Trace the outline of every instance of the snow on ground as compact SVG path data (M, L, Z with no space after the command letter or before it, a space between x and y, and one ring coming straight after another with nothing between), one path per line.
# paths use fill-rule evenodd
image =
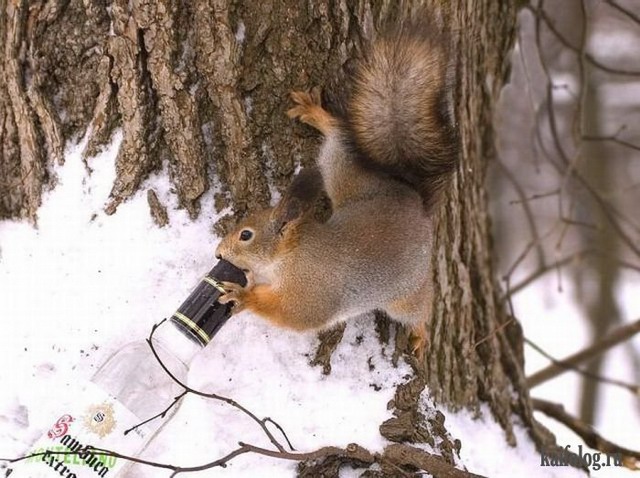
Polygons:
M109 218L102 212L114 175L114 159L122 136L117 135L109 149L89 162L94 172L89 176L80 159L83 144L68 148L65 165L55 169L60 181L55 189L45 195L37 230L26 222L0 222L0 350L0 456L19 456L50 424L71 382L88 380L105 358L134 338L146 338L152 324L171 314L214 261L212 197L204 197L201 217L192 223L185 212L177 209L166 177L157 175L146 181L170 209L171 226L159 230L151 221L144 193L139 193ZM274 329L246 313L233 318L193 363L189 376L190 386L234 398L260 417L269 416L283 426L297 450L311 450L327 444L346 445L353 441L376 451L384 447L377 425L390 416L387 403L409 369L403 365L394 370L378 350L369 318L363 317L349 324L345 338L334 356L332 375L323 377L320 369L307 366L308 356L317 340L313 334L301 335ZM185 465L199 464L232 451L240 441L269 446L254 422L227 405L188 396L174 418L146 451L146 458ZM452 435L463 441L462 462L472 471L494 477L533 476L546 477L584 476L574 470L539 468L540 458L523 431L518 429L519 448L506 447L501 429L486 414L482 420L474 420L465 412L445 412ZM255 477L285 477L294 475L294 463L246 454L230 463L228 468L205 471L194 476ZM137 468L135 478L168 476L157 469ZM346 469L344 476L357 476Z

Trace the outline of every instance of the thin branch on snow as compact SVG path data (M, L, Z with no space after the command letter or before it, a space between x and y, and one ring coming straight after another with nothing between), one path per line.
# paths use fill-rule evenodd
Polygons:
M416 476L414 472L403 469L403 467L417 468L439 478L485 478L485 477L459 469L447 462L442 457L408 445L400 444L389 445L382 454L372 453L353 442L344 448L329 446L310 452L292 452L272 450L239 441L237 448L224 456L213 461L197 466L185 467L148 460L123 454L111 450L94 447L87 447L87 451L118 458L139 464L171 471L171 478L175 477L180 474L197 472L218 467L225 468L231 460L243 454L252 453L273 458L295 461L302 463L311 463L310 467L321 467L326 460L337 461L359 466L368 466L377 463L384 467L388 465L402 475L410 477ZM54 455L77 455L80 451L45 451L14 459L0 458L0 461L14 463L36 457Z
M270 423L274 425L280 432L283 436L287 443L291 451L296 451L283 428L276 422L269 417L262 418L262 422L266 425L266 423Z
M168 412L178 404L183 397L187 395L188 391L184 390L180 395L176 396L170 405L166 409L154 416L139 423L128 429L124 431L124 436L131 432L141 427L150 422L159 418L164 418Z
M148 338L147 342L154 356L167 375L177 384L184 389L186 393L190 393L201 397L224 402L239 410L258 424L273 445L281 452L285 451L284 447L275 437L266 425L267 422L275 424L285 437L291 448L293 450L288 439L281 426L276 423L275 421L268 417L260 419L252 412L234 400L214 393L203 392L192 388L184 383L169 371L165 364L161 360L153 344L153 337L156 330L164 321L154 325Z
M269 449L242 442L238 442L238 447L225 455L202 465L184 467L168 463L163 463L127 455L111 450L89 446L85 449L74 451L48 451L35 453L12 459L0 457L0 461L15 463L37 457L53 455L76 455L82 451L94 452L107 456L111 456L137 464L171 471L172 478L184 473L191 473L219 467L225 468L229 462L241 455L251 453L274 458L299 462L304 467L321 470L326 462L347 464L366 467L377 463L382 467L386 466L394 469L397 474L410 477L417 476L413 471L416 467L438 478L485 478L457 468L440 456L403 444L394 444L386 447L383 453L373 453L353 442L344 448L332 446L323 447L311 452L296 452L284 430L276 421L268 417L260 419L253 413L232 399L215 394L199 391L188 386L175 377L167 368L160 358L153 344L153 334L164 321L154 325L148 338L147 342L155 358L166 373L179 385L184 389L164 411L127 430L127 433L155 419L162 418L189 393L202 397L225 402L241 411L259 425L276 449ZM273 424L283 436L291 451L287 451L269 430L267 424ZM310 476L318 476L312 470Z
M198 472L218 467L224 468L235 458L243 454L252 453L273 458L307 463L311 463L310 467L321 467L325 461L331 460L363 466L369 466L376 463L383 467L390 466L399 473L411 477L416 476L414 472L405 470L402 466L422 470L435 477L442 478L486 478L483 476L461 470L450 464L442 457L405 444L393 444L386 447L383 453L372 453L359 445L352 443L343 448L332 446L327 446L307 453L271 450L239 441L238 447L224 456L213 461L200 465L188 467L184 467L147 460L96 447L87 447L88 451L129 461L134 463L171 471L171 478L182 474ZM46 451L15 459L0 458L0 461L15 463L29 458L50 455L77 455L79 451Z

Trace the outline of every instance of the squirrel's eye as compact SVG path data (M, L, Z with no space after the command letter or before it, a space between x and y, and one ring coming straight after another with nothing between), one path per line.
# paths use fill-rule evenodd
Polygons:
M253 236L253 232L249 230L245 229L246 230L242 230L240 234L240 240L242 241L246 241L250 240Z

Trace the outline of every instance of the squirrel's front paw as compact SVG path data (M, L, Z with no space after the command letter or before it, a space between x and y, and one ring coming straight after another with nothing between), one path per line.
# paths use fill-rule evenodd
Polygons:
M223 304L233 303L233 312L234 314L239 312L245 308L245 300L248 288L232 282L221 282L222 287L226 292L219 297L217 301Z

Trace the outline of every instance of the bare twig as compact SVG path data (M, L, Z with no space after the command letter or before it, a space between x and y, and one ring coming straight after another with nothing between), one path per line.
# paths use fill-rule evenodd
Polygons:
M491 332L481 339L474 344L474 348L476 348L483 343L488 340L492 337L496 335L504 329L514 321L515 319L513 315L511 315L508 320L507 320L491 331Z
M152 461L127 455L110 450L94 447L87 447L86 451L93 452L106 456L110 456L155 468L170 470L172 478L181 474L198 472L218 467L224 468L235 458L243 454L252 453L273 458L302 462L317 462L328 459L343 459L348 462L366 465L377 463L391 466L399 472L405 473L403 466L424 471L437 478L485 478L480 475L461 470L448 463L441 457L417 448L402 444L394 444L387 447L383 454L374 454L359 445L352 443L344 448L332 446L323 447L314 451L304 453L272 450L239 441L238 447L220 458L201 465L186 467ZM43 456L76 455L81 451L47 451L13 459L0 458L0 460L14 463L31 458ZM415 476L409 472L406 476Z
M137 424L130 428L124 431L124 435L126 435L132 431L137 429L154 420L160 418L164 418L169 411L176 406L185 395L189 392L185 390L180 395L176 396L170 405L164 410L158 414Z
M542 199L554 196L557 196L560 192L559 188L555 190L545 193L534 194L530 196L523 199L509 201L509 204L514 205L535 200Z
M567 413L562 405L539 399L532 399L532 404L535 409L567 426L584 440L585 444L592 448L604 453L620 455L622 463L625 467L634 470L640 470L640 452L628 449L613 443L603 438L593 427L573 416Z
M218 467L226 467L231 460L243 454L252 453L275 458L303 462L318 462L324 460L342 461L354 464L370 465L377 462L397 468L397 472L405 472L404 466L417 467L436 477L447 478L482 478L482 477L457 469L439 457L415 448L407 446L404 454L394 453L374 454L353 442L345 448L329 446L309 452L296 452L282 427L270 417L258 419L256 415L232 399L215 394L202 392L191 388L179 380L169 371L160 358L153 344L153 337L156 330L164 321L154 325L147 341L154 356L165 372L184 389L164 411L126 431L128 432L155 419L163 417L188 393L225 402L247 415L259 425L276 449L269 449L242 442L238 442L238 447L225 455L210 462L195 466L185 467L153 461L127 455L111 450L90 446L74 451L48 451L30 454L19 458L0 460L13 463L37 457L64 455L76 455L83 451L93 452L126 460L130 462L171 471L171 478L184 473L192 473ZM272 424L281 432L291 451L285 450L268 428L266 424ZM410 473L406 476L415 476Z
M578 157L570 158L560 140L560 134L555 113L555 104L553 96L553 86L549 69L540 53L543 49L540 40L540 20L542 19L556 35L560 35L548 24L549 20L544 10L542 1L539 8L528 7L534 14L536 26L536 41L543 71L547 79L546 100L548 107L548 118L552 141L555 149L562 163L560 165L551 155L547 155L550 163L558 172L564 175L565 180L573 178L593 197L609 224L625 245L640 258L640 248L634 238L630 238L617 219L623 219L629 224L634 224L602 197L602 196L576 169L576 164ZM559 41L564 44L562 37L558 36ZM570 46L575 52L578 48ZM560 216L564 215L561 207ZM558 200L562 201L561 193ZM639 77L640 72L636 72Z
M603 0L605 4L607 4L625 15L629 18L636 23L640 24L640 16L637 15L631 11L623 7L616 2L612 0Z
M560 268L572 263L580 260L593 252L594 251L588 249L588 250L579 251L564 258L559 259L548 265L544 265L514 286L507 291L510 295L514 295L548 272L552 270Z
M154 356L167 375L187 392L198 396L224 402L239 410L258 424L270 441L279 451L284 452L285 450L266 425L266 420L259 419L256 415L233 399L213 393L208 393L197 390L190 387L177 378L165 365L160 358L153 344L153 336L158 327L164 322L164 320L154 325L147 342ZM283 429L271 419L269 419L270 422L276 424L281 431Z
M530 5L525 7L535 15L541 18L547 27L562 44L568 49L578 54L584 54L584 58L593 66L607 73L623 76L640 76L640 71L634 70L628 70L616 68L606 65L601 62L589 53L583 51L579 48L575 46L566 38L565 38L555 26L553 21L547 14L543 8L537 8Z
M290 449L290 450L295 451L295 449L291 443L286 433L282 427L276 422L269 417L267 417L262 420L266 425L267 421L268 423L272 423L281 433L286 441Z
M620 327L615 330L602 339L596 342L582 351L578 352L563 360L558 360L552 357L538 346L529 340L526 342L531 346L551 360L553 364L546 368L534 374L527 379L528 387L532 388L553 378L563 373L568 370L572 370L584 374L585 372L577 368L578 365L586 361L602 354L611 348L627 340L636 334L640 332L640 319L634 322ZM607 383L611 383L627 389L635 394L640 394L640 386L627 384L598 376L593 378Z
M636 145L618 137L618 133L615 134L610 136L603 136L585 135L581 137L585 141L609 141L615 144L622 146L626 148L633 149L640 152L640 146Z
M570 370L592 380L623 388L629 391L635 395L639 394L639 386L618 380L605 377L582 369L577 367L567 366L564 370ZM536 344L525 337L524 340L527 344L544 356L557 365L561 362L549 354Z
M515 190L519 197L519 202L522 206L533 240L536 245L537 261L539 266L543 265L545 261L545 256L537 226L531 207L526 197L526 195L522 187L513 174L503 162L498 160L497 164L503 172Z
M183 467L171 464L162 463L131 456L110 450L96 447L87 446L84 450L129 461L135 463L172 471L171 477L184 473L189 473L201 471L217 467L226 467L231 460L240 455L250 452L270 457L288 460L301 461L321 459L331 455L342 455L363 462L373 463L375 459L373 455L362 447L356 444L351 444L344 448L328 446L311 452L304 453L270 450L253 445L239 442L239 447L219 459L200 465L188 467ZM47 456L54 456L77 455L82 450L72 451L50 451L34 453L23 457L14 459L0 458L0 461L15 463L32 458Z
M435 477L440 478L483 478L482 476L461 470L446 462L443 458L415 448L405 444L391 444L385 448L383 456L393 462L407 464L419 469L427 471Z

